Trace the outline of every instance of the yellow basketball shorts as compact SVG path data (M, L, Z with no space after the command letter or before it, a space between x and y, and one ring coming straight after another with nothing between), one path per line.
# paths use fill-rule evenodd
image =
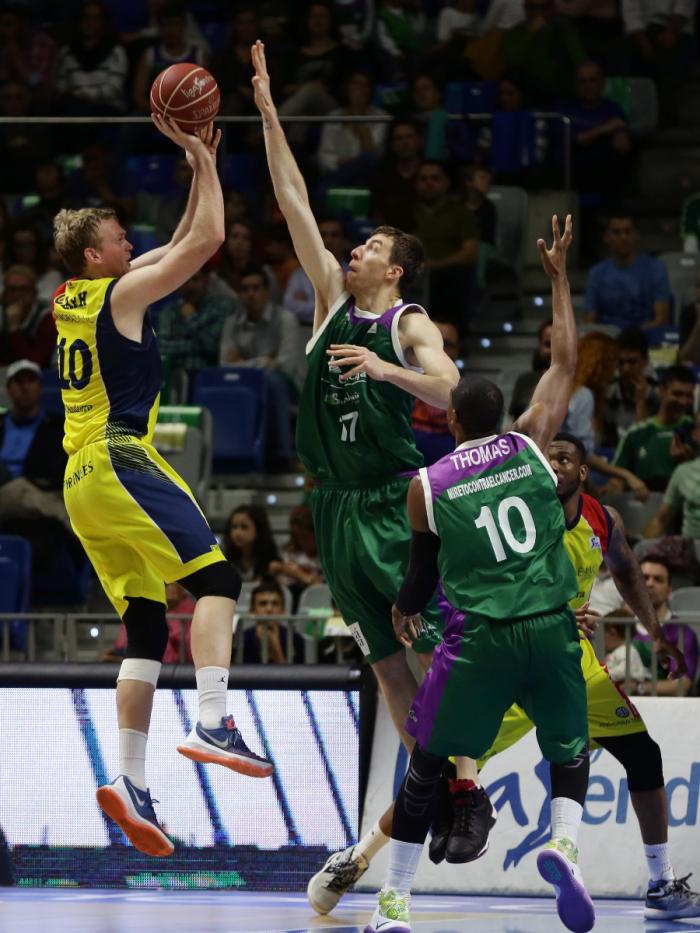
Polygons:
M622 689L613 683L605 667L598 659L591 643L587 638L581 638L582 670L585 682L590 742L592 748L596 747L595 739L627 735L646 731L646 726L638 711ZM533 724L521 707L515 704L506 712L494 743L486 754L478 760L479 769L492 757L512 746L533 728Z
M206 566L225 559L205 518L187 485L151 445L135 437L114 444L103 441L88 445L69 457L64 480L64 499L73 529L80 540L110 601L121 617L127 609L127 597L141 597L165 603L165 584L176 581Z

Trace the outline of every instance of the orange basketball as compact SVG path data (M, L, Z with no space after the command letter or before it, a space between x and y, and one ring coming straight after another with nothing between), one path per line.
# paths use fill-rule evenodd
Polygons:
M204 67L191 63L178 63L168 67L156 77L151 87L150 100L152 111L171 118L186 132L194 132L197 128L210 122L216 117L220 104L220 93L216 80Z

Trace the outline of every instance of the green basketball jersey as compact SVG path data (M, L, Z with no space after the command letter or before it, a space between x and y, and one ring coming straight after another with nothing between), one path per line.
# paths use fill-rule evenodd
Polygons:
M333 364L326 350L333 344L354 344L370 348L381 358L391 363L413 369L406 361L399 341L398 324L405 311L426 313L419 306L399 304L379 315L357 309L352 296L345 292L330 310L323 324L307 345L308 372L301 392L296 438L297 451L306 469L315 479L360 486L388 480L403 472L414 471L422 465L422 457L415 446L411 423L413 396L391 383L374 380L361 373L346 382L339 381L343 370Z
M564 605L577 594L576 577L564 546L565 519L562 507L556 495L556 478L547 461L531 439L515 432L468 441L431 466L420 471L431 530L440 537L439 567L443 590L448 601L456 609L496 619L504 619L544 614Z

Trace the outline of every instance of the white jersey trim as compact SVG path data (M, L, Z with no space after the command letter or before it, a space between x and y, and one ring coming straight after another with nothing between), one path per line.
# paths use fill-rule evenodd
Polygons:
M398 331L400 319L405 312L410 309L416 309L427 317L428 315L427 310L418 304L410 303L405 305L397 312L392 321L391 330L391 338L394 351L402 366L408 370L420 373L423 373L423 369L418 366L414 366L408 363L401 345Z
M526 435L513 431L507 432L508 433L524 440L540 460L556 486L558 482L557 478L548 460L540 449L531 438Z
M330 308L324 320L316 332L308 341L305 348L305 354L308 356L312 351L316 344L334 316L337 312L350 297L350 293L344 290Z
M434 513L432 495L432 491L427 467L421 467L418 474L422 485L428 523L430 530L436 535L438 535Z

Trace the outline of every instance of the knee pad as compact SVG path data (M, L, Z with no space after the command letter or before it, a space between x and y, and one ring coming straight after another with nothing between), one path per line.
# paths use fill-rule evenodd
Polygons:
M664 786L663 765L660 748L646 731L625 736L598 738L594 740L617 759L625 769L629 790L633 792L643 792L656 790Z
M240 594L242 583L239 573L228 561L222 560L204 567L177 581L190 592L197 600L205 596L214 596L237 600Z
M127 597L128 607L122 618L127 631L127 641L126 658L143 659L161 662L168 642L168 629L164 604L153 600L137 597Z

